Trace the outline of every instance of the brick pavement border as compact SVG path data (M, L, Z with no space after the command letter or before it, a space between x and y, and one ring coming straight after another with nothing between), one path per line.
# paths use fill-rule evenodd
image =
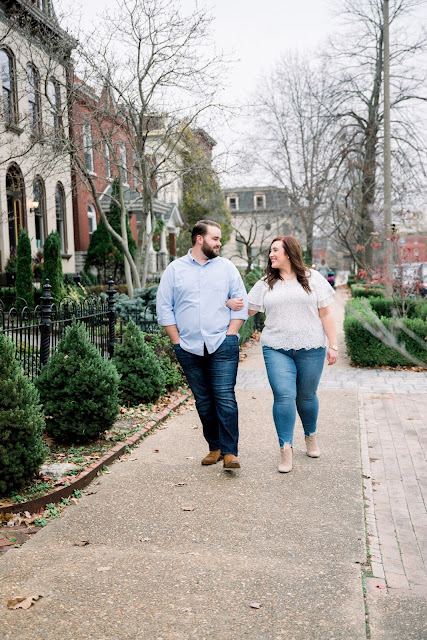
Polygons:
M30 500L26 502L0 507L0 514L25 512L36 513L50 503L57 503L63 498L67 498L76 490L80 490L88 485L97 475L101 471L103 467L111 464L124 453L127 447L132 447L146 436L151 431L167 418L170 412L176 409L192 397L190 393L185 395L181 394L175 401L170 404L163 410L155 415L153 419L142 429L126 440L116 445L97 461L93 463L72 480L68 486L60 488L44 496Z

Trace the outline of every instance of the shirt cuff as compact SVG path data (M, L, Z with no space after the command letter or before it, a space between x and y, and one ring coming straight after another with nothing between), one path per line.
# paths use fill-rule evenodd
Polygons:
M158 317L158 324L161 326L165 326L176 325L176 319L173 313L169 315L170 314L164 316Z
M263 305L258 305L251 303L249 303L249 309L252 310L259 312L263 312L264 310L262 306Z
M233 321L234 319L246 321L248 318L248 314L246 310L242 311L231 311L231 315L230 317Z
M334 295L336 294L334 294L330 296L321 301L318 301L318 308L324 308L332 304L334 300Z

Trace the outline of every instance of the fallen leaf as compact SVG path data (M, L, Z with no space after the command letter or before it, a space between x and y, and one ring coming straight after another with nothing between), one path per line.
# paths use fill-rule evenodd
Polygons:
M104 567L98 567L97 570L99 572L103 572L111 570L112 568L111 566L108 566Z
M194 511L195 509L195 507L193 506L189 506L185 507L181 507L182 510L185 511Z
M194 457L189 456L187 457L185 458L189 460L194 460Z
M169 486L174 487L180 487L185 486L188 484L184 482L180 482L178 483L169 483Z
M9 600L7 605L9 609L29 609L39 598L43 597L42 594L26 597L17 597Z
M153 452L158 453L159 451L159 449L154 449Z
M87 540L82 540L77 542L76 543L75 541L74 546L83 547L89 545L89 541Z
M75 498L70 498L70 502L71 502L76 505L78 504L78 500Z
M256 602L254 602L250 604L250 607L254 609L259 609L261 608L261 604Z
M147 542L151 541L151 538L140 538L140 542Z

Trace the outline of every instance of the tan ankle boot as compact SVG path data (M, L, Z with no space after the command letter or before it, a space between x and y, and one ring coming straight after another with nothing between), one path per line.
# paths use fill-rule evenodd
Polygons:
M224 461L223 466L224 470L229 470L240 469L240 464L237 458L237 457L232 454L225 454L224 457Z
M206 457L202 459L201 464L204 465L211 465L216 464L220 459L221 461L222 457L220 450L218 449L219 450L214 450L210 451L208 455Z
M318 447L316 436L316 434L312 434L311 436L307 437L305 437L306 447L306 452L309 457L316 458L320 456L320 451Z
M278 466L278 471L281 473L289 473L292 469L292 447L286 448L280 448L280 463Z

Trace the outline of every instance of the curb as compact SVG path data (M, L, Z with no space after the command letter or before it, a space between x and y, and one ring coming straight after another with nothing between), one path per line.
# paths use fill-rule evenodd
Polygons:
M0 514L25 512L36 513L45 507L48 503L57 503L63 498L67 498L76 490L80 490L87 486L97 475L101 471L103 467L111 464L125 452L126 447L133 447L137 443L150 431L166 419L170 412L174 410L186 402L191 397L191 393L187 395L182 395L160 412L142 429L126 440L116 445L103 456L93 463L72 480L68 486L60 488L46 495L21 503L0 507Z

